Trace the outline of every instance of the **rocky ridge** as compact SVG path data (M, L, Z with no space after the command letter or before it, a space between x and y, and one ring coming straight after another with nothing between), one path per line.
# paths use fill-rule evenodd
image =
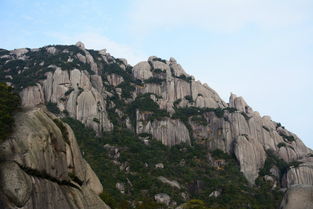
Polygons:
M312 165L312 150L306 147L298 137L284 128L280 123L275 122L268 116L262 116L251 108L242 98L232 94L228 102L224 102L213 89L206 84L202 84L186 73L173 57L168 61L157 57L152 57L133 66L128 65L126 60L115 58L104 50L97 51L85 49L83 43L77 43L76 46L50 46L37 49L22 49L10 51L0 50L1 80L20 89L23 107L34 107L40 104L53 105L57 110L59 116L70 116L82 122L93 129L99 134L121 127L125 127L142 136L151 136L170 146L182 143L190 144L197 143L206 145L209 150L218 149L230 154L234 154L240 165L241 170L252 185L259 176L259 172L267 163L269 156L268 151L273 152L277 157L290 164L289 168L283 173L276 165L271 165L266 174L272 176L274 180L286 187L296 184L305 184L312 185L313 174ZM24 74L35 75L37 79L31 84L20 82Z

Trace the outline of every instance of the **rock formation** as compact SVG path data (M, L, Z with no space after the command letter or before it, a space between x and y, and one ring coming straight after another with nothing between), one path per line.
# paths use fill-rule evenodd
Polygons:
M114 58L104 50L99 51L87 50L80 41L74 46L50 46L37 49L24 49L2 52L1 59L2 72L0 79L20 90L23 107L34 107L41 104L54 104L59 111L58 116L62 117L69 116L82 122L96 131L98 135L122 126L132 130L139 135L148 135L169 146L182 143L191 144L196 143L205 144L209 150L218 149L230 154L234 154L240 165L241 170L251 185L254 183L269 156L269 151L287 163L300 162L298 166L292 167L284 174L283 181L284 186L288 187L294 184L313 184L312 151L304 145L298 137L267 116L262 116L251 108L241 97L231 94L228 104L222 100L215 91L206 84L202 84L186 73L174 58L167 60L152 56L146 61L140 62L133 67L127 64L127 60ZM14 159L19 163L23 162L28 168L43 170L47 169L44 165L40 165L28 160ZM57 169L45 170L51 177L64 179L66 175ZM282 173L275 167L271 167L271 173L279 182ZM29 74L34 80L27 82L20 81ZM62 158L51 155L56 162ZM83 181L83 174L77 174L79 179Z
M287 192L283 200L280 208L283 209L312 209L313 207L313 186L311 185L304 185L298 184L300 185L293 185Z
M1 186L0 191L0 208L11 209L9 208L38 209L53 209L57 208L68 209L76 208L81 209L110 209L98 196L102 191L102 186L99 180L87 162L83 159L77 144L74 134L69 126L43 108L38 107L28 111L18 113L15 118L16 124L14 134L0 145L0 182Z

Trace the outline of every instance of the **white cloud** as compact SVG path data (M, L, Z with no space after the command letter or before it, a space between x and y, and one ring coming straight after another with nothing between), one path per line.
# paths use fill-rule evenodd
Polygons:
M82 41L84 44L86 48L91 49L101 50L102 49L107 49L107 52L114 56L115 57L124 58L132 65L133 65L145 59L146 57L140 51L133 48L127 45L121 44L116 42L101 34L94 32L86 32L88 33L83 33L75 35L71 35L55 33L56 34L49 34L51 35L57 39L58 44L74 44L78 41Z
M133 23L131 25L135 32L146 32L150 30L158 29L160 27L171 27L191 25L220 32L228 32L237 30L249 25L256 25L263 28L272 28L283 27L298 23L306 19L310 12L309 8L312 8L312 1L306 0L299 0L295 1L287 0L191 0L161 0L157 1L143 0L135 0L130 13L130 17Z

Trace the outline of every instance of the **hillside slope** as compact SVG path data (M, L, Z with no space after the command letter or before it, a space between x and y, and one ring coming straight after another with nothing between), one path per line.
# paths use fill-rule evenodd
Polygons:
M155 139L167 146L173 147L180 144L186 144L192 147L200 145L209 153L218 150L226 153L237 161L240 169L250 185L254 185L258 178L266 179L280 188L286 188L295 184L313 185L313 152L294 134L285 129L280 123L275 122L268 116L261 117L259 113L253 110L242 98L232 94L228 102L224 102L212 88L195 80L192 76L188 75L175 59L165 60L155 57L151 57L146 61L141 62L134 66L128 65L126 60L115 58L104 50L97 51L85 49L83 43L79 42L75 45L69 46L49 46L37 49L21 49L9 51L5 50L0 50L0 81L9 83L20 93L23 107L34 107L41 104L45 104L49 110L61 117L68 117L78 120L95 131L98 136L105 136L110 132L114 133L128 129L147 144Z

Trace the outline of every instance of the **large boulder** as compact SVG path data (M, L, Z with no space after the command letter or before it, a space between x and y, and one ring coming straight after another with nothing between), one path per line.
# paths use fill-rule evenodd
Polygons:
M83 159L72 130L69 126L43 108L38 107L28 111L18 113L15 117L16 127L12 136L0 145L0 182L2 187L0 189L0 204L1 208L12 209L17 207L25 209L52 209L56 208L69 209L75 208L80 209L106 209L110 208L97 196L102 192L102 186L99 180L87 162Z

